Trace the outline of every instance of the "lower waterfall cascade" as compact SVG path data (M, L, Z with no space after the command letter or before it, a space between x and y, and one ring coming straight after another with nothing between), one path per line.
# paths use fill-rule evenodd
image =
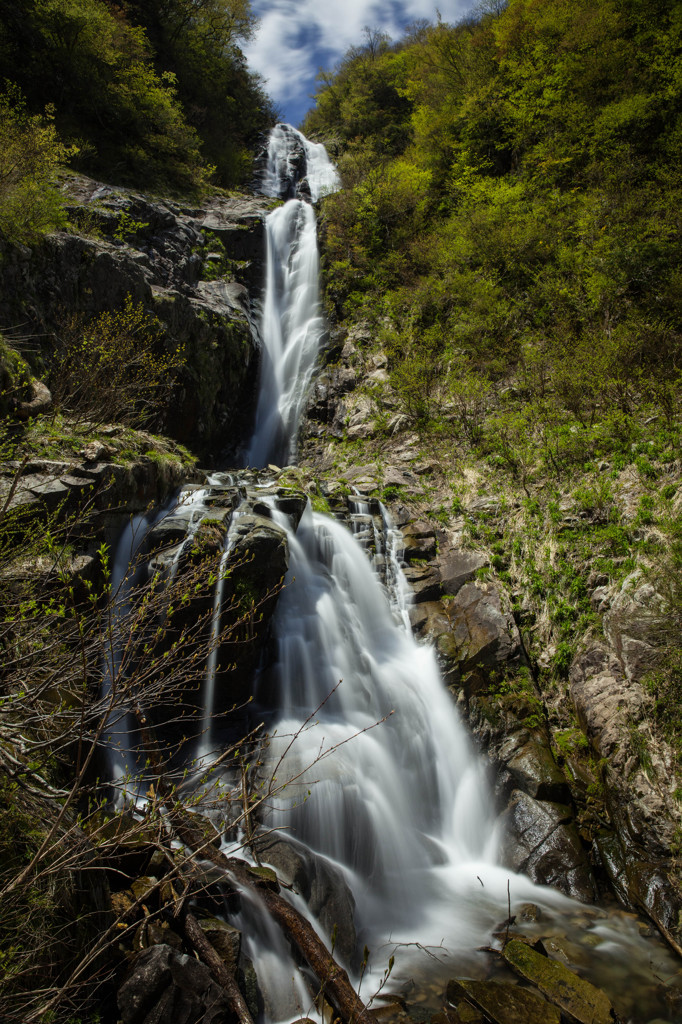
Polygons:
M674 971L663 947L654 969L649 966L650 952L632 915L579 903L506 868L499 860L500 827L484 759L476 749L440 676L434 650L414 638L409 622L410 589L401 569L401 538L383 505L373 511L362 495L348 497L344 523L307 505L297 525L277 504L275 469L213 475L204 487L185 490L169 515L185 515L191 505L189 525L210 512L211 487L231 486L261 497L259 508L286 536L290 567L271 623L269 657L260 664L254 686L254 709L266 720L268 739L260 754L262 778L280 777L261 824L297 846L343 881L354 905L355 951L345 963L365 1000L379 989L399 993L436 1012L434 996L458 970L475 978L481 972L479 948L489 946L508 912L530 903L541 909L545 930L554 922L585 957L588 975L615 999L621 989L650 985L651 971ZM338 176L322 147L312 145L291 126L277 126L272 133L261 191L287 201L267 216L267 274L260 327L261 349L260 380L253 436L246 449L250 466L289 465L295 461L298 425L325 331L318 290L319 261L313 200L338 187ZM322 1018L279 933L252 895L245 895L234 922L241 930L261 988L268 1023ZM213 726L216 645L203 687L203 733L197 754L204 772L221 735ZM216 585L212 628L219 630L223 571ZM225 849L249 857L242 835L223 840ZM325 933L301 896L290 893L291 901ZM120 541L119 560L128 558L133 544L128 534ZM229 564L231 526L226 537L221 569ZM124 725L118 724L117 745L125 747ZM361 965L363 945L371 951L370 963Z

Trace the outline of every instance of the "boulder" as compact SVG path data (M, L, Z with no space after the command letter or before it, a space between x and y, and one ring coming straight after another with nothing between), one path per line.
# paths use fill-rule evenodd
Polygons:
M164 943L146 949L135 956L127 975L117 992L117 1003L121 1024L195 1024L200 1020L205 1024L223 1024L230 1015L229 1004L224 992L213 980L208 968L193 957L180 953Z
M532 732L523 729L506 736L496 752L496 758L504 764L516 787L536 800L566 802L570 800L570 789L563 774L557 765L552 755L547 738L539 730Z
M357 943L354 919L355 901L340 870L331 864L323 857L314 853L291 838L272 833L260 839L258 846L260 859L275 869L281 882L291 887L305 899L311 912L320 922L329 938L336 933L335 953L348 965L353 961Z
M593 877L580 839L574 826L570 807L552 802L536 800L519 790L515 790L504 815L505 837L502 854L503 862L515 871L526 873L534 882L553 886L568 895L588 902L594 900L596 893Z
M31 396L27 401L17 402L14 408L13 413L14 417L20 420L25 421L48 412L52 406L52 397L51 393L45 384L37 380L33 380L30 385L31 389Z
M513 939L505 945L502 954L508 965L520 976L535 987L550 1002L560 1009L563 1018L570 1024L614 1024L616 1016L610 1001L604 992L573 972L564 964L547 958L521 940Z
M465 980L449 981L447 988L447 1001L457 1007L463 999L485 1014L487 1019L496 1024L560 1024L560 1013L558 1008L548 1003L545 999L528 989L511 983Z
M239 967L241 952L241 932L221 919L211 917L199 919L199 923L207 938L218 953L230 972L235 975Z
M404 544L403 555L405 561L410 562L416 559L432 559L437 553L437 542L435 533L432 527L426 523L414 522L403 528L402 532Z
M419 565L411 564L406 567L404 571L405 576L413 591L415 603L432 602L437 601L441 595L441 584L437 568L429 564L425 565Z
M457 595L463 586L474 579L478 570L488 565L488 557L482 552L456 548L448 551L438 559L438 568L441 578L443 594L453 596Z

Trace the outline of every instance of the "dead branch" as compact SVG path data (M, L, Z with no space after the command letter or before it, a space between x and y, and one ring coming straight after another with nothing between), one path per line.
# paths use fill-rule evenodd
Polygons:
M218 984L225 990L230 1006L241 1024L254 1024L253 1020L245 1000L235 980L222 959L208 939L196 918L190 911L184 910L180 919L180 924L185 938L189 945L195 950L202 961L208 968Z

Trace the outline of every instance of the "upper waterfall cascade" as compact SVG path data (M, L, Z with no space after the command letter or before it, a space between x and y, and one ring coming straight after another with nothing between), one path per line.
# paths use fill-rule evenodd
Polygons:
M297 434L302 408L325 330L319 297L319 258L316 234L316 217L310 202L339 187L338 175L323 146L311 144L290 125L278 125L271 134L261 189L268 196L287 199L284 205L272 211L266 219L266 281L259 331L262 344L258 397L254 432L248 451L248 463L259 467L271 462L285 464L295 459Z

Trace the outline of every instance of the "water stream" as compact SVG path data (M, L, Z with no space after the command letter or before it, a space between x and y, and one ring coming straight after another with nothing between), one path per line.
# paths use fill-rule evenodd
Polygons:
M319 298L319 259L314 208L307 200L293 197L266 217L266 287L260 333L262 341L259 389L254 432L248 452L249 465L260 466L273 462L283 465L295 460L297 431L303 404L325 329ZM305 191L315 199L339 186L337 175L322 146L314 146L292 127L279 125L272 132L261 191L274 198L287 198L305 183Z
M547 921L562 918L561 928L589 934L592 966L614 962L614 942L634 972L649 957L633 925L618 928L602 911L587 909L498 865L498 828L489 781L440 677L432 649L414 640L407 615L410 591L400 568L400 537L383 509L383 529L377 530L367 505L359 497L351 509L352 532L332 518L306 510L298 527L270 501L271 517L287 531L290 559L288 576L272 624L274 658L262 675L257 700L269 716L270 745L263 753L263 777L276 770L285 786L272 799L264 824L303 844L343 876L354 897L359 950L367 944L373 957L360 982L365 996L375 990L390 955L398 953L391 983L396 987L425 984L434 972L441 990L451 968L471 960L477 946L489 944L494 927L506 918L508 888L513 907L527 901L542 906ZM247 458L251 465L286 464L294 459L300 414L325 330L319 299L315 214L309 201L337 186L336 174L322 147L313 146L292 128L280 126L273 131L262 191L288 200L267 217L267 281L260 333L263 345L256 423ZM244 901L239 921L262 988L269 1020L290 1020L313 1012L307 993L280 939L250 897ZM205 694L204 725L212 718L215 665L209 664ZM214 622L219 620L221 594L216 591ZM215 739L206 727L203 753ZM377 551L376 572L366 548Z

